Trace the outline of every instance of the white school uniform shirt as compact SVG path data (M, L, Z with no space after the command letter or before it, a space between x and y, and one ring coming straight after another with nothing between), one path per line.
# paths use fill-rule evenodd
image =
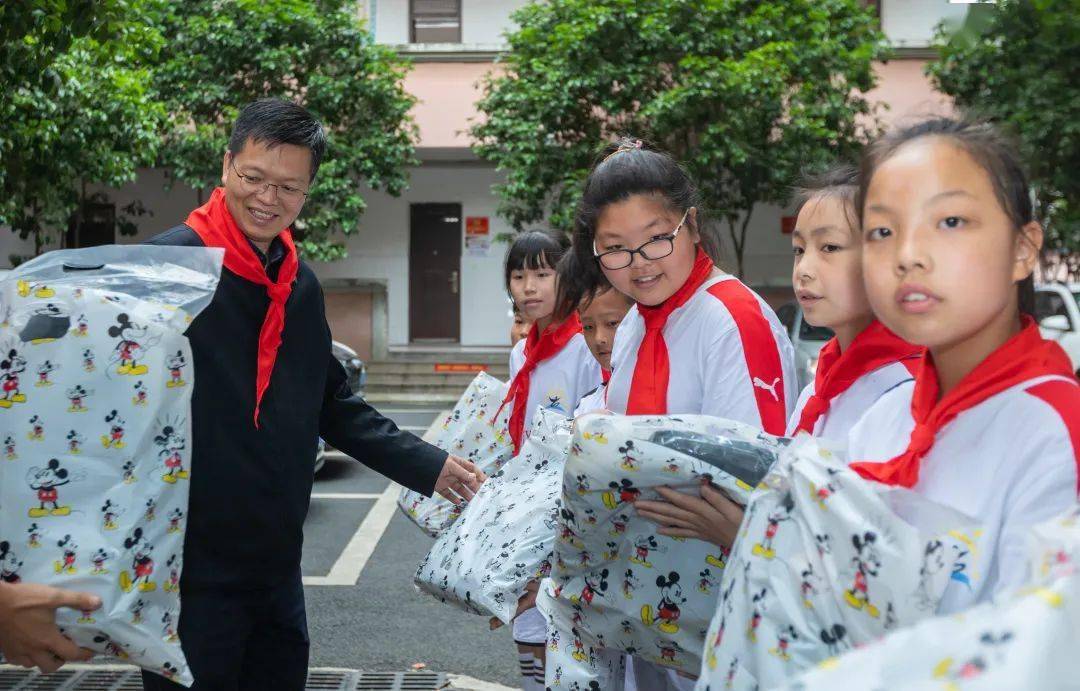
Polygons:
M606 384L601 384L582 398L574 412L574 418L587 413L597 411L606 410L607 406L605 398L606 388Z
M819 417L812 432L812 436L845 443L851 429L881 397L899 386L914 381L914 377L907 364L898 361L884 365L863 375L830 401L829 409ZM789 419L786 434L792 436L800 420L804 407L815 391L815 382L811 381L803 390ZM920 362L914 358L909 362Z
M1078 488L1077 449L1073 446L1080 443L1080 385L1061 376L1041 376L1011 387L961 413L938 432L934 445L921 460L919 478L913 489L922 496L959 511L981 523L982 532L976 551L964 572L971 584L954 578L947 588L938 613L953 613L990 598L998 591L1021 585L1027 580L1027 534L1030 526L1054 517L1076 504ZM904 384L882 397L851 430L848 443L851 461L887 461L906 450L914 424L910 407L914 384ZM1053 381L1073 386L1050 401L1041 385Z
M755 394L755 385L775 396L784 395L785 421L797 397L794 350L784 327L768 305L733 276L725 275L706 280L688 301L670 314L662 330L669 357L670 373L667 394L668 414L700 414L717 416L762 427ZM778 351L783 375L783 382L766 382L749 372L738 323L722 301L708 292L708 288L725 281L734 281L755 297L770 327L772 342L753 344L753 348L774 348ZM608 409L617 413L625 413L638 350L645 335L644 321L635 304L617 329L612 355L612 372L607 394Z
M541 362L532 371L524 425L524 433L526 438L531 428L535 410L540 407L558 412L568 418L572 417L582 397L591 391L602 378L599 364L588 348L582 333L576 333L561 350L550 358ZM524 351L526 339L522 339L512 349L510 357L510 382L526 363Z
M583 397L593 391L602 379L600 365L589 349L582 333L576 333L558 353L537 364L530 377L529 393L526 410L523 439L529 436L535 412L538 407L556 411L569 418L574 415ZM534 606L514 619L512 628L515 641L528 645L544 645L546 641L546 621ZM511 382L524 365L526 339L521 339L511 351L509 367Z

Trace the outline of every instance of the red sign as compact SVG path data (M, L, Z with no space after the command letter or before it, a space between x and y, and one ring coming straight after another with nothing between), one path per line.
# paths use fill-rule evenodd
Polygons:
M465 232L466 236L485 236L489 234L489 217L466 217L465 224Z
M792 234L795 228L797 217L795 216L781 216L781 230L783 234Z
M437 373L474 373L487 371L490 365L475 363L436 363L433 370Z

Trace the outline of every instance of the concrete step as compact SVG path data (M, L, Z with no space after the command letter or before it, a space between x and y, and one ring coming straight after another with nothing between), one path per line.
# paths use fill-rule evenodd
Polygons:
M452 408L459 398L463 390L453 394L442 392L420 392L378 391L365 391L365 400L373 406L397 405L404 404L415 405L419 404L428 405L442 409Z
M418 362L387 360L368 361L366 369L369 375L374 373L381 374L441 374L459 376L469 376L470 380L476 376L477 371L466 371L462 372L446 371L436 371L436 362ZM441 364L454 365L482 365L486 367L486 371L494 376L508 372L508 360L497 363L481 363L445 361Z
M366 382L366 389L385 387L411 386L409 387L426 386L457 387L463 390L476 378L476 373L458 374L424 373L398 373L386 372L379 370L374 372L369 370Z
M510 350L509 346L483 346L412 345L408 346L390 346L386 360L400 362L411 362L430 363L443 362L466 363L504 364L508 362Z

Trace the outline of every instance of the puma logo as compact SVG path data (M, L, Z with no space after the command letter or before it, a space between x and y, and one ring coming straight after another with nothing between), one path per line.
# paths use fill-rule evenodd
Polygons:
M753 377L753 386L766 390L770 392L776 402L779 402L779 397L776 388L782 378L777 377L772 384L768 384L758 377Z

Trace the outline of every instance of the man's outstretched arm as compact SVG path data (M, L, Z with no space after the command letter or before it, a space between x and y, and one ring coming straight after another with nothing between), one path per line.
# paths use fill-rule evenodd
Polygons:
M320 421L320 435L330 444L399 484L429 496L436 492L455 502L457 498L470 499L486 477L470 462L452 455L410 433L402 431L390 420L379 413L349 388L345 370L332 354L328 352L328 367L326 385Z

